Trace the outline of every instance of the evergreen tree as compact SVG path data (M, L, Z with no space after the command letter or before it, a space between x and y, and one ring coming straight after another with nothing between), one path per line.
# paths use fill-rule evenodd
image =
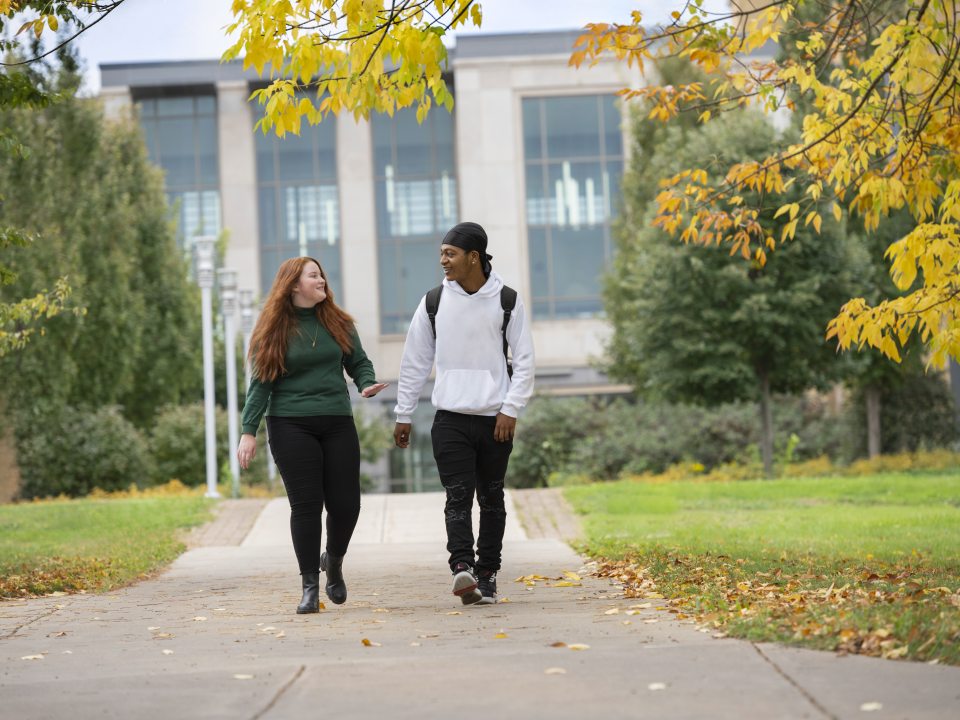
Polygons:
M757 113L740 112L703 127L683 126L658 127L641 118L635 124L636 146L650 149L635 153L635 161L625 179L625 210L617 232L618 253L605 285L605 305L615 330L608 348L611 376L634 384L642 396L712 405L735 400L757 399L763 430L761 448L766 474L772 474L773 438L772 393L795 393L810 387L824 387L838 378L843 366L824 339L824 327L845 298L858 291L857 276L865 262L861 248L836 227L824 226L822 235L798 229L796 239L780 246L763 265L730 255L729 248L680 243L649 224L655 210L656 178L665 177L705 159L720 167L735 161L763 156L777 141L777 131ZM760 218L766 231L779 237L781 220L768 213Z

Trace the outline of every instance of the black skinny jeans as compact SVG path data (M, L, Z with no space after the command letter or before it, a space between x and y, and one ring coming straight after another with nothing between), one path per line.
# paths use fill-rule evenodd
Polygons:
M353 416L267 417L266 419L271 450L284 484L291 508L290 526L294 549L301 573L318 573L321 550L321 520L323 508L327 509L327 552L331 555L344 556L359 516L360 504L359 464L361 452Z
M436 413L431 432L434 455L441 480L446 492L445 518L448 541L449 562L451 567L460 562L465 562L479 570L499 571L501 563L501 555L506 515L504 500L504 481L513 441L499 442L494 439L495 417L461 414L441 410ZM472 509L475 494L480 508L479 533L475 564Z

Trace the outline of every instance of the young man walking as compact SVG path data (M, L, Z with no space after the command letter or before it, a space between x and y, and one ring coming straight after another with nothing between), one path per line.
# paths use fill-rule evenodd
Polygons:
M501 554L506 515L504 500L504 480L512 447L517 418L532 394L534 374L533 346L523 302L492 269L485 230L474 222L456 224L445 236L440 247L440 263L445 277L441 285L423 297L410 323L401 363L394 440L399 449L410 446L411 420L423 386L436 362L436 377L431 399L436 411L431 433L434 456L446 494L445 517L450 568L453 574L453 592L464 604L497 602L496 575L501 565ZM479 533L475 551L472 521L473 495L477 496L480 512ZM508 347L512 356L512 369L507 358Z

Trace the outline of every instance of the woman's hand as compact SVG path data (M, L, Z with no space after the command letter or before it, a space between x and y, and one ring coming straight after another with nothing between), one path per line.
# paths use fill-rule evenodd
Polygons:
M256 453L257 445L255 436L248 434L242 434L237 451L237 455L240 466L244 469L248 468Z
M374 396L387 387L388 387L388 383L376 383L367 387L361 392L362 397L369 398Z

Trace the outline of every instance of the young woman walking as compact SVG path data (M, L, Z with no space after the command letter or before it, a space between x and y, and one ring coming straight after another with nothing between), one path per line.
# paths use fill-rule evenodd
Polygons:
M256 453L256 433L265 414L270 446L291 506L291 536L302 579L303 595L296 613L313 613L319 611L319 572L326 572L325 593L334 604L342 604L348 595L341 567L360 512L359 443L344 373L350 376L363 397L371 398L387 386L376 381L373 365L362 349L353 319L336 304L319 261L308 257L289 258L280 267L252 335L249 352L252 374L242 415L242 434L237 452L241 467L246 469ZM321 512L327 507L326 551L321 553Z

